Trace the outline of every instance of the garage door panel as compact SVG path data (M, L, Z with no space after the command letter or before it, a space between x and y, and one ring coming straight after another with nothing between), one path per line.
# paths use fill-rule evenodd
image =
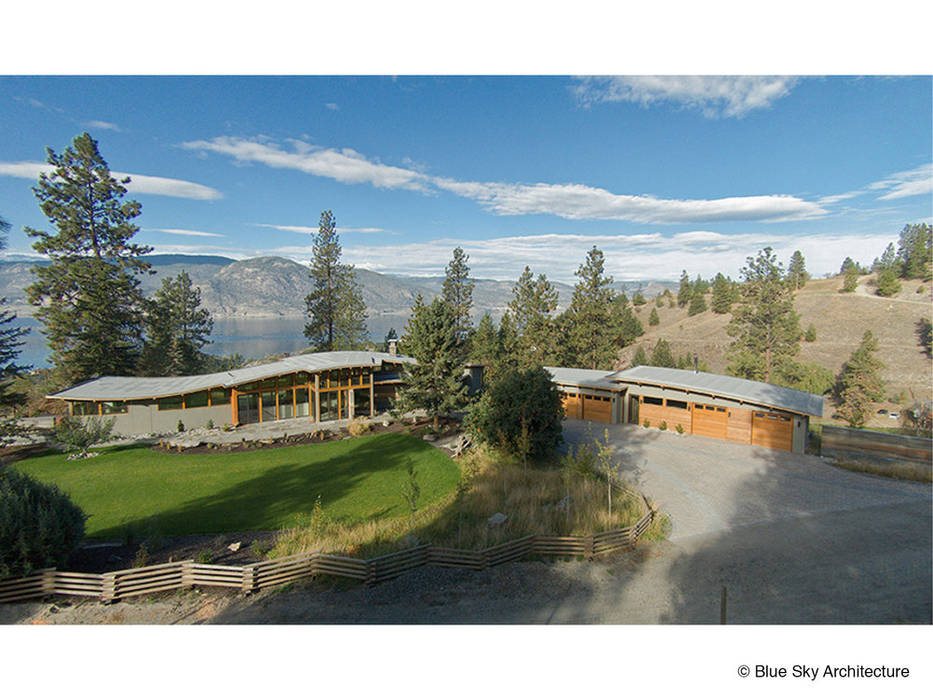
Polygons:
M721 439L726 439L728 431L728 410L722 407L695 404L693 410L693 433L699 435Z
M582 417L582 404L579 395L574 395L564 394L562 400L565 417L578 419Z
M597 398L584 396L582 405L583 411L583 419L607 423L611 422L611 412L612 402L607 398L601 397Z
M793 434L793 422L791 417L776 413L754 412L752 423L752 444L774 449L792 450Z
M742 409L730 408L728 412L729 418L727 432L727 439L730 441L746 444L751 444L752 428L752 411L748 409Z

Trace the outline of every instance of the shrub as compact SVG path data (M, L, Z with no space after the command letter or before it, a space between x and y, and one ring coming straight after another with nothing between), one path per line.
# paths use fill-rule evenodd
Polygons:
M185 426L181 419L179 419L179 420L176 427L176 431L180 433L185 431Z
M659 429L663 431L666 431L667 429L667 422L662 420L659 426Z
M674 427L677 433L682 435L685 431L682 425L678 424Z
M547 370L538 367L529 369L503 369L478 402L473 405L467 419L467 428L477 440L503 450L509 454L531 458L542 457L555 448L562 440L562 430L563 408L560 396Z
M805 334L804 338L806 342L815 342L817 338L816 330L814 324L811 323L808 328Z
M348 424L348 431L352 436L357 437L361 436L369 432L371 428L371 425L369 421L361 418L355 418Z
M107 440L111 435L114 421L111 419L104 421L98 418L90 418L85 421L71 416L63 416L55 427L55 435L57 440L65 445L72 451L78 452L81 457L86 457L88 449L93 445Z
M206 428L210 430L214 428L214 424L213 419L209 418L205 425Z
M649 428L650 426L650 421L647 419L645 419L643 423L643 425L645 428Z
M69 556L84 537L86 517L82 510L54 485L42 483L14 469L0 466L0 578L27 575L36 569L65 566Z

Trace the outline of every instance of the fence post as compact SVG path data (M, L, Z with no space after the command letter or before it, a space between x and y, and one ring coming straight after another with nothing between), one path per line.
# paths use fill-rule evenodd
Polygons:
M112 602L116 599L116 573L104 573L103 577L101 599L102 603L108 604Z
M54 593L55 585L55 579L57 570L54 568L42 572L41 589L44 595L49 595Z
M243 574L243 581L241 590L243 594L248 595L254 591L255 587L255 565L248 565L244 567Z
M584 555L587 560L593 559L594 555L594 536L591 534L585 536L584 541Z
M375 585L376 571L376 567L374 563L370 560L366 560L366 572L365 585L370 586Z
M186 561L182 563L181 574L181 581L182 587L190 585L193 586L193 571L192 573L193 562Z

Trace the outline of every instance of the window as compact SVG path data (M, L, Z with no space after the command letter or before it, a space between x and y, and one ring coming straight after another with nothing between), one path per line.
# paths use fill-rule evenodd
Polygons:
M293 389L286 389L278 391L279 419L293 418Z
M683 401L668 399L666 403L667 406L673 408L683 409L683 410L687 409L687 403Z
M237 390L241 392L246 392L254 390L258 388L259 384L258 382L251 382L237 387Z
M716 407L715 409L717 412L724 413L726 412L726 408L722 407Z
M267 379L261 381L260 388L263 389L272 389L276 388L276 378L271 378Z
M231 393L230 389L212 389L210 392L210 401L212 406L226 405L230 403L231 399Z
M305 372L299 372L296 376L296 384L301 385L306 385L314 381L309 374Z
M368 388L366 389L358 389L354 390L354 412L356 416L368 416L370 412L370 393Z
M98 415L98 405L96 402L84 401L80 401L72 403L72 409L73 415L81 416L88 415Z
M184 398L184 402L185 408L193 408L206 407L208 403L208 391L202 391L195 393L186 395Z
M261 421L264 422L276 420L276 404L274 392L260 392L261 416Z
M313 390L310 391L305 387L295 389L296 407L296 417L306 417L310 415L311 405L311 401L313 401Z
M101 410L104 415L127 413L127 404L123 401L115 401L113 402L101 402Z
M158 411L171 410L178 410L183 408L182 397L178 395L176 396L165 397L158 399Z
M663 405L663 400L660 398L645 396L642 399L643 403L653 405L659 405L657 406Z

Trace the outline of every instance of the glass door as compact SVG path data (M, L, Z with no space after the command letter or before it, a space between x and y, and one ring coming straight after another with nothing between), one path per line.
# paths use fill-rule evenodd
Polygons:
M237 398L237 408L238 420L240 424L246 424L259 422L259 409L258 394L254 393L248 394L239 394Z

